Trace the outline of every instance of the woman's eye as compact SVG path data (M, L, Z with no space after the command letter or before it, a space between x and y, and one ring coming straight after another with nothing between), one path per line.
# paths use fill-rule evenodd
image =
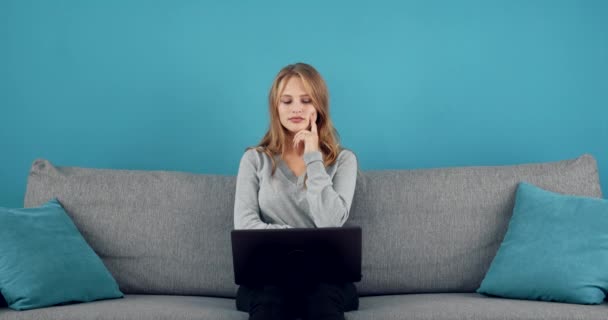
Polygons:
M283 101L284 104L290 104L291 102L291 100L287 101Z
M303 103L307 104L313 102L310 100L302 100L302 104Z

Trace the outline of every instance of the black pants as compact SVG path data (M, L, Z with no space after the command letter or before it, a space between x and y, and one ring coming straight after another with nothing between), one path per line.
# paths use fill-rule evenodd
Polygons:
M331 284L327 282L306 285L292 286L240 286L237 291L236 304L237 310L250 313L249 320L269 320L274 319L281 320L296 319L300 317L306 320L344 320L344 312L358 309L359 301L356 286L352 283Z

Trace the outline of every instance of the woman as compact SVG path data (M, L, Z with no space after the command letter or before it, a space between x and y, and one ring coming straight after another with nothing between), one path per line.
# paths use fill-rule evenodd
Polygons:
M296 63L282 68L274 80L269 95L270 128L257 147L247 148L240 162L237 178L234 213L234 226L238 229L341 227L347 220L354 193L358 167L356 156L352 151L340 147L337 132L334 128L329 113L329 94L323 78L312 66L304 63ZM356 288L353 283L316 283L292 287L263 286L257 287L239 286L236 302L238 310L248 312L251 320L264 319L293 319L299 316L305 319L344 319L344 312L357 309L359 304Z

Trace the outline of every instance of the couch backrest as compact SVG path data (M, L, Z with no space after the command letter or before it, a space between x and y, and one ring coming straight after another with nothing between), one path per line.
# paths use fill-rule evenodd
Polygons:
M425 292L472 292L478 287L502 240L511 214L517 182L524 180L555 192L601 197L596 161L591 155L584 155L576 159L547 163L486 167L463 167L430 169L365 171L359 176L348 224L361 226L363 231L363 281L357 285L362 295ZM235 176L206 175L181 172L98 169L55 166L47 160L35 160L30 170L25 201L25 207L38 206L53 197L57 197L89 243L102 259L125 293L186 294L234 297L236 290L233 280L230 240L233 219Z
M234 192L236 185L236 177L185 173L181 172L98 169L55 166L47 160L36 160L31 167L25 200L25 207L37 206L56 196L90 245L100 257L113 275L124 293L177 294L191 295L234 296L237 289L233 281L230 239L230 231L233 227Z
M357 185L348 224L363 226L363 280L358 287L363 294L454 292L473 292L478 288L504 237L514 206L515 192L519 181L526 181L556 192L601 197L598 171L595 159L589 155L583 155L576 159L547 163L500 166L439 168L434 169L367 171Z

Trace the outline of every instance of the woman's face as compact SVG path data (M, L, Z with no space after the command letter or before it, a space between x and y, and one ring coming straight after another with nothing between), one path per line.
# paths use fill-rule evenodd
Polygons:
M292 135L302 130L306 129L310 130L310 121L312 114L317 111L312 103L312 98L304 89L301 79L297 76L293 76L287 82L280 96L278 111L281 123Z

